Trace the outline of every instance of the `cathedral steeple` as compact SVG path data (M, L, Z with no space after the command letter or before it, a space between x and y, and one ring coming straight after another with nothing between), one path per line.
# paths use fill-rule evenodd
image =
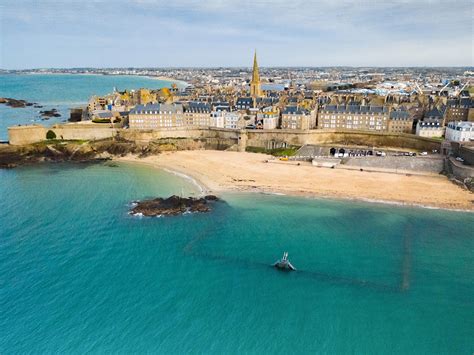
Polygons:
M257 97L261 97L262 95L260 83L260 79L257 60L257 54L255 50L254 56L253 69L252 74L252 78L250 84L250 95L255 98Z

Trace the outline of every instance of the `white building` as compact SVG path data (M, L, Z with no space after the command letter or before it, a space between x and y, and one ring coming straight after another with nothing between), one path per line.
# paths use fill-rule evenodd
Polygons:
M211 112L210 117L210 126L213 127L231 129L236 129L240 128L238 124L239 121L242 116L239 112L235 111L227 111L215 111Z
M450 141L463 142L470 141L474 141L474 122L457 121L453 121L449 122L446 128L445 138Z
M278 127L279 121L279 115L278 110L270 106L263 109L262 112L257 113L257 126L258 128L269 129L275 129Z
M225 111L213 111L212 113L211 111L210 125L211 127L224 128L225 121L224 116Z
M224 128L231 129L238 129L238 123L240 119L242 116L239 112L233 111L235 112L224 112Z
M445 131L445 127L442 126L442 120L434 119L428 119L424 118L426 119L422 121L418 121L416 128L416 135L423 137L429 137L427 138L438 137L443 137Z

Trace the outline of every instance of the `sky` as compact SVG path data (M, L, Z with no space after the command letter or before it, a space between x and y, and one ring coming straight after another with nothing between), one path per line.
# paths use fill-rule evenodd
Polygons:
M257 49L260 66L473 66L473 0L285 0L73 0L0 0L0 69L96 67L251 67L253 51Z

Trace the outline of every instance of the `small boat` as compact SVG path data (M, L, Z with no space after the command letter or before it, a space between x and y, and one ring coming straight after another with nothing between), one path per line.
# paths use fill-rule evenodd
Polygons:
M283 257L279 260L278 260L272 265L275 267L279 269L291 271L296 271L296 268L289 262L288 257L288 252L284 252Z

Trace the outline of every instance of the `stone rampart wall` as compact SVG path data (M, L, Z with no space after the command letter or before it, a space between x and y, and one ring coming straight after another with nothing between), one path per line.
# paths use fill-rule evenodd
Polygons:
M46 132L50 129L55 132L58 139L71 140L95 140L109 138L115 135L131 141L146 143L166 138L185 139L213 139L213 145L216 141L223 140L227 145L231 140L242 151L248 146L270 148L276 143L283 143L300 146L306 144L322 145L327 144L384 147L394 147L429 151L435 149L440 150L440 142L435 140L406 134L397 135L393 134L368 132L338 131L314 130L305 131L287 130L232 130L228 129L196 127L190 128L177 128L158 130L145 130L119 129L84 123L73 123L69 124L57 125L50 128L39 126L22 126L9 128L9 142L13 145L29 144L41 141L46 139Z

